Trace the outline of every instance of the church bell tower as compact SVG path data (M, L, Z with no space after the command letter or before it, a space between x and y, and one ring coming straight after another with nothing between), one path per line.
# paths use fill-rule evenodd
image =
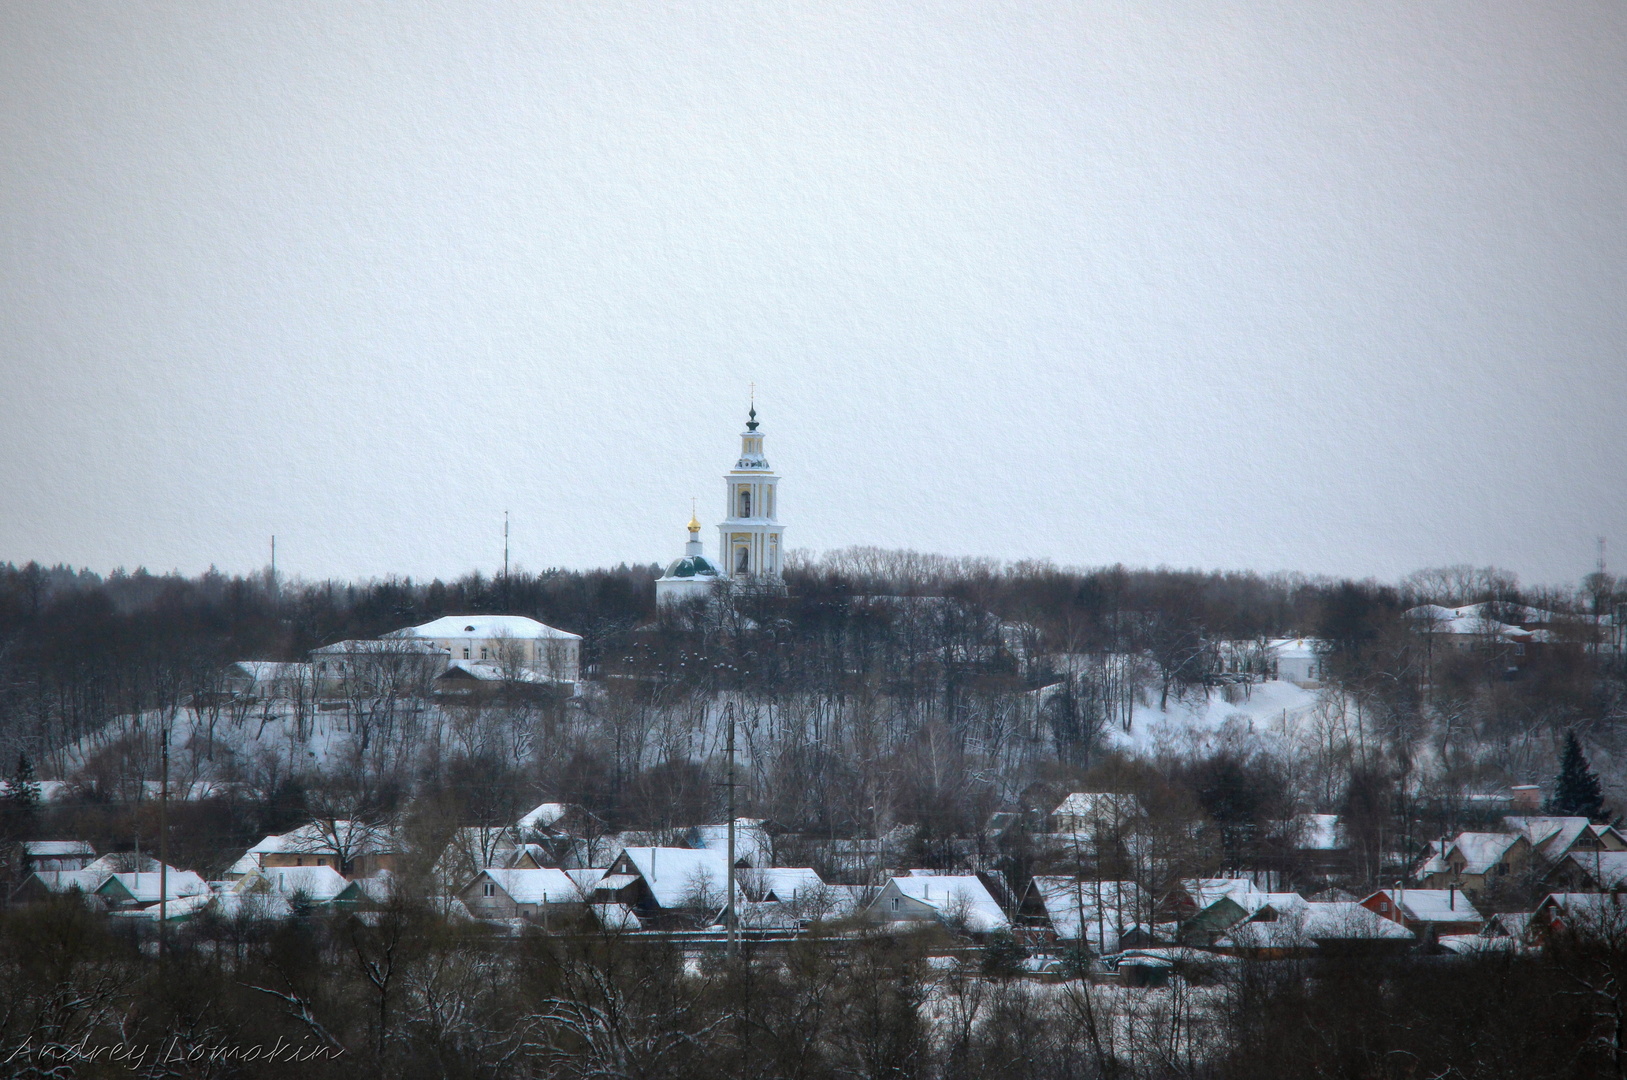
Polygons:
M738 581L757 580L775 584L781 579L784 527L777 517L777 486L780 478L771 470L763 451L764 434L760 431L753 402L742 438L741 454L734 466L725 476L726 500L725 515L719 526L719 564L725 576Z

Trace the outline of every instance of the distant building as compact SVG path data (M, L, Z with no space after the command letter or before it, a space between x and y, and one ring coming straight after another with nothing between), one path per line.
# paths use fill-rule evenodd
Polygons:
M683 556L670 564L665 574L656 581L656 599L658 605L670 605L708 596L722 576L719 570L703 553L703 545L699 538L700 521L692 515L688 528L688 538Z
M719 525L720 555L724 571L729 577L772 585L780 583L783 570L783 527L777 516L778 505L777 490L779 478L772 470L763 452L763 439L753 406L744 432L740 457L725 478L728 514Z
M1284 638L1271 640L1268 644L1268 650L1277 679L1302 685L1318 684L1323 676L1323 642L1313 638Z
M866 916L872 923L933 921L960 925L972 933L987 933L1010 928L1010 919L979 878L972 875L939 875L922 872L891 878L867 909Z
M385 636L385 640L421 643L447 654L450 662L465 661L488 662L516 671L527 670L557 682L576 684L580 679L580 635L552 627L527 617L512 615L449 615L424 624L395 631Z
M1461 891L1454 889L1441 890L1423 889L1390 889L1377 891L1361 901L1361 905L1382 917L1401 924L1423 939L1449 935L1478 933L1485 920Z
M27 869L42 872L73 871L81 870L97 857L89 842L76 840L64 841L41 841L26 841L22 847Z

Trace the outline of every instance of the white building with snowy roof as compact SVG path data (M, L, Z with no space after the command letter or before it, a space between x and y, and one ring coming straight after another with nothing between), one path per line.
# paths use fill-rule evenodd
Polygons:
M1321 640L1312 638L1280 638L1267 642L1267 654L1276 678L1303 686L1318 684L1321 678L1325 645Z
M451 661L486 661L514 670L530 670L555 682L574 684L580 681L580 656L581 636L524 616L523 615L450 615L386 634L384 640L420 642L447 653Z

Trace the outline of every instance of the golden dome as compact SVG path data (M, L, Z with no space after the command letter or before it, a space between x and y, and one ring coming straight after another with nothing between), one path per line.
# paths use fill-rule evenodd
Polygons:
M690 532L697 533L701 530L701 525L694 513L692 511L692 517L687 527Z

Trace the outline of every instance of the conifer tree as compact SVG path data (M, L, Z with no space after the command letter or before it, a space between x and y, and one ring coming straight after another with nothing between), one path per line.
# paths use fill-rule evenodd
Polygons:
M1553 794L1549 802L1549 808L1552 813L1569 816L1584 816L1596 820L1603 816L1603 803L1599 778L1590 768L1574 732L1568 732L1567 738Z

